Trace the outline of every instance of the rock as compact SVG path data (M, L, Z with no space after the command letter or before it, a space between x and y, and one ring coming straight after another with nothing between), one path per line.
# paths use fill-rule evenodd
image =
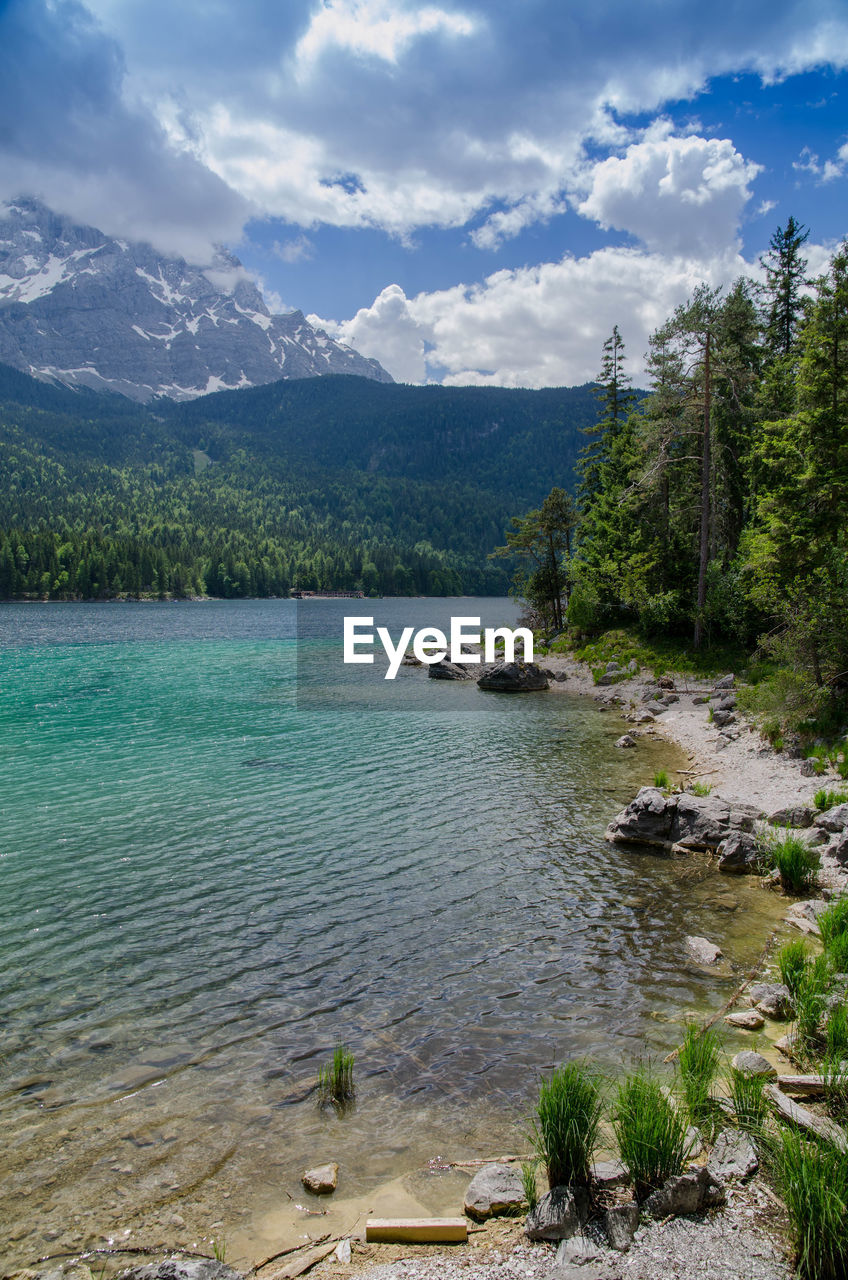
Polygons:
M401 661L401 666L408 666L419 667L424 665L413 652L406 652Z
M788 826L796 828L806 828L811 827L816 816L816 811L808 806L804 805L795 805L779 809L769 815L768 822L773 825L782 826Z
M764 1025L764 1018L762 1014L754 1009L749 1009L735 1012L725 1016L724 1021L734 1027L752 1031L761 1029Z
M729 673L714 683L714 689L717 690L731 689L735 687L735 678L733 674Z
M613 744L617 748L632 748L636 747L636 740L629 734L624 734Z
M715 750L720 751L726 749L731 744L734 739L730 736L725 734L720 734L717 739Z
M660 689L667 690L675 690L675 685L674 680L668 676L660 676L657 680L657 685Z
M535 663L515 662L507 663L501 662L495 664L487 673L479 678L477 682L481 689L496 691L513 692L546 690L549 686L547 679Z
M717 727L722 728L728 725L735 723L735 716L731 710L715 710L713 713L713 722Z
M634 659L630 659L627 665L627 670L630 675L636 675L639 671L639 667L638 662Z
M792 903L785 916L786 922L792 926L809 935L820 936L820 930L818 922L818 915L827 908L827 902L821 898Z
M787 1097L777 1085L766 1085L765 1092L774 1104L782 1117L795 1126L833 1143L842 1152L848 1151L848 1144L844 1130L832 1120L823 1115L816 1114Z
M652 1192L644 1202L644 1209L655 1219L691 1214L724 1203L724 1190L708 1169L703 1166L668 1179L659 1190Z
M742 1074L772 1077L776 1077L778 1071L761 1055L753 1051L741 1051L732 1058L732 1066Z
M720 948L703 937L693 936L687 936L685 940L687 947L694 958L699 964L708 965L714 964L723 954Z
M799 830L800 837L804 840L808 847L814 848L823 846L828 844L831 837L829 833L819 828L813 827ZM837 835L837 840L841 839Z
M500 1215L517 1213L527 1203L520 1177L514 1169L506 1165L493 1163L484 1166L474 1175L465 1193L464 1210L467 1215L479 1221Z
M692 705L702 705L710 703L711 700L710 695L700 694L692 696Z
M837 838L829 852L835 859L840 866L844 866L848 865L848 833L844 833Z
M822 771L821 764L817 757L809 757L802 761L800 769L801 776L806 777L810 777L817 776Z
M814 825L831 833L842 833L848 826L848 803L843 803L821 813L814 820Z
M791 993L785 985L780 983L754 983L748 989L746 993L752 1005L767 1017L774 1019L784 1019L792 1016L793 1006Z
M728 801L716 796L699 797L687 792L666 797L659 788L643 787L630 804L608 825L606 837L610 842L656 845L670 850L675 844L686 850L695 849L714 850L733 832L753 833L755 823L763 814L756 806Z
M434 679L462 681L472 679L472 675L467 666L452 663L444 659L437 662L430 663L428 667L428 677Z
M633 722L637 724L642 724L653 723L655 718L652 712L646 709L645 709L633 716Z
M735 710L737 703L737 699L735 693L723 693L718 698L714 698L712 704L716 710Z
M557 682L565 682L568 678L568 674L563 671L555 672L554 679Z
M618 674L622 672L622 668L617 660L613 660L608 663L605 670L607 674Z
M696 1160L701 1154L703 1150L703 1143L701 1135L698 1129L691 1124L686 1131L684 1152L687 1160Z
M121 1273L121 1280L241 1280L240 1274L232 1268L223 1263L211 1258L194 1259L186 1258L177 1259L169 1258L159 1262L132 1268Z
M313 1168L304 1172L301 1177L301 1182L306 1189L316 1195L330 1194L335 1190L338 1184L339 1164L332 1162L327 1164Z
M566 1239L576 1234L580 1228L580 1218L573 1191L568 1187L556 1187L549 1191L538 1203L528 1216L525 1227L525 1233L531 1241L557 1241Z
M581 1233L561 1242L556 1253L556 1262L558 1266L583 1268L586 1264L602 1260L603 1252L591 1238Z
M707 1165L708 1170L715 1179L720 1182L729 1179L743 1179L750 1176L757 1171L759 1164L756 1150L749 1136L740 1130L727 1129L718 1134Z
M626 1251L631 1245L639 1224L639 1208L635 1202L613 1205L606 1213L604 1217L604 1224L611 1247L621 1252Z
M627 1185L632 1181L628 1170L620 1160L598 1161L592 1166L592 1180L598 1187L605 1188Z
M734 831L717 846L718 869L726 873L743 874L756 874L760 861L754 836L744 832Z

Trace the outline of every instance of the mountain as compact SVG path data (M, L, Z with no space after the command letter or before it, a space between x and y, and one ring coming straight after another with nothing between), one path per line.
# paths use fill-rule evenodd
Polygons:
M592 386L541 390L388 386L358 377L310 378L215 394L180 403L159 399L150 409L122 397L52 386L0 365L0 597L70 599L144 595L284 596L295 586L317 589L361 589L388 594L501 594L508 588L511 567L503 559L489 560L514 514L538 505L554 484L570 485L575 459L598 412Z
M300 379L332 374L350 374L390 384L393 380L377 361L362 356L312 327L301 312L273 316L237 258L221 250L212 264L204 268L161 256L148 245L113 239L94 228L78 226L28 197L0 207L0 362L55 383L113 391L143 403L159 395L182 401L224 389L250 387L285 379Z

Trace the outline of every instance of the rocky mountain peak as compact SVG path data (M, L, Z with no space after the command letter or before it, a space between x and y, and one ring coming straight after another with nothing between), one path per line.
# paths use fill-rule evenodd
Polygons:
M0 207L0 361L38 377L69 385L112 390L142 402L159 395L185 400L216 390L258 385L284 378L300 378L335 374L355 374L386 383L393 379L381 366L309 325L301 311L272 316L258 289L236 257L222 249L206 267L159 255L151 246L110 237L92 227L79 226L28 197Z

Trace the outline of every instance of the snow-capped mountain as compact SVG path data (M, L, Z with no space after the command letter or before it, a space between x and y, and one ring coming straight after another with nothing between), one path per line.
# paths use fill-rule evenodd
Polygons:
M376 360L366 358L311 326L301 312L273 316L236 257L221 251L212 266L203 268L161 256L149 246L110 238L94 228L78 226L31 199L21 199L0 208L0 361L31 374L68 385L111 390L144 402L159 394L183 400L214 391L327 374L355 374L384 382L394 381Z

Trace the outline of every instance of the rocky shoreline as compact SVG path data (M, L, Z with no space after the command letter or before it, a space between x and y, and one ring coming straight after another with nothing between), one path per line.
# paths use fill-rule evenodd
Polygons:
M370 1244L359 1238L312 1242L314 1247L251 1270L258 1280L290 1280L308 1270L323 1277L365 1280L594 1280L617 1277L633 1280L670 1280L702 1271L722 1280L787 1280L792 1275L781 1204L756 1174L756 1155L744 1168L719 1169L723 1149L732 1143L734 1131L694 1158L681 1199L657 1202L656 1213L633 1214L617 1170L598 1180L609 1203L604 1219L587 1222L572 1203L565 1215L571 1226L544 1229L552 1206L542 1209L542 1229L528 1231L516 1215L522 1200L515 1162L487 1166L488 1179L512 1184L512 1194L492 1212L479 1208L483 1169L471 1181L464 1210L475 1223L467 1242L445 1253L429 1245ZM609 823L608 840L658 850L669 856L701 854L717 861L718 870L733 874L757 874L756 833L765 823L789 825L820 850L822 864L817 897L787 904L786 924L815 937L817 914L828 898L848 890L848 805L837 821L816 813L812 795L827 780L803 773L804 762L778 755L737 715L732 676L720 682L655 681L634 671L611 670L597 685L589 669L567 656L551 655L543 660L550 693L593 696L601 710L620 714L630 727L615 747L639 751L640 738L663 736L688 752L689 764L670 789L644 786L630 804ZM220 1260L187 1259L183 1256L122 1273L129 1280L235 1280L238 1274ZM772 983L754 989L746 984L735 994L742 1007L726 1017L736 1029L756 1031L786 1014ZM8 1273L22 1280L90 1280L103 1260L56 1260L40 1269ZM709 939L687 939L699 964L715 962ZM778 1040L763 1069L776 1075L776 1066L789 1067ZM118 1275L119 1258L107 1259L108 1275ZM684 790L694 780L707 795Z

